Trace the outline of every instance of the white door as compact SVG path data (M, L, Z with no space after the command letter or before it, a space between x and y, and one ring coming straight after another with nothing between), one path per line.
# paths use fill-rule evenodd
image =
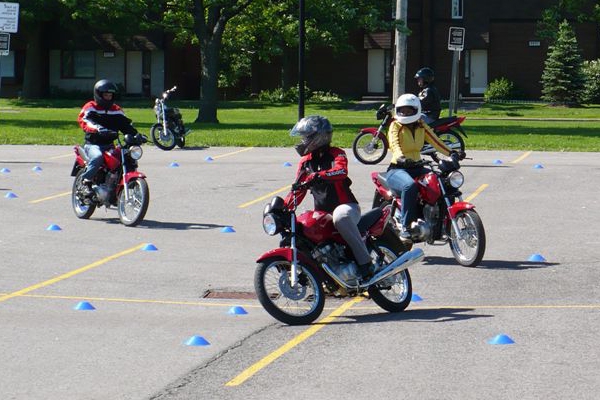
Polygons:
M126 72L126 92L129 94L142 94L142 51L128 51L126 54Z
M368 52L368 93L385 93L385 54L383 49L370 49Z
M483 94L487 87L488 83L487 76L488 72L487 63L488 61L487 50L470 50L470 90L472 94Z

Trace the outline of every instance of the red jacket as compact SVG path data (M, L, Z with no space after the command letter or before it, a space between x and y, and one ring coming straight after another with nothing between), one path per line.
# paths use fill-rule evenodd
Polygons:
M339 204L358 203L350 188L352 182L348 176L348 162L345 151L336 147L323 147L302 157L299 161L296 178L303 176L303 180L310 174L315 173L318 177L316 183L310 186L310 189L314 199L314 209L331 213ZM297 192L297 203L300 204L306 195L306 188ZM292 191L285 197L285 205L289 206L292 200Z
M116 139L117 135L113 133L108 135L102 131L107 130L114 132L121 131L126 134L130 133L134 134L138 132L131 124L131 120L125 116L124 112L118 105L114 104L108 109L104 109L94 101L88 101L82 108L78 117L78 122L85 134L85 140L89 143L101 145L111 144Z

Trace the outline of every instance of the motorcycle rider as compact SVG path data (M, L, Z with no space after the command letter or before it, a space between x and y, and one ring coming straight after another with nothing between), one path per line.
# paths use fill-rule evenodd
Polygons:
M421 102L421 110L424 115L423 119L428 125L439 118L441 110L441 96L437 88L433 82L435 77L434 71L428 67L423 67L417 71L414 77L415 78L420 89L418 96Z
M82 176L82 181L84 185L84 196L93 195L92 184L93 179L103 164L103 152L113 146L113 142L118 136L118 130L126 134L137 135L137 131L132 125L130 119L126 117L120 106L114 103L117 90L117 86L109 80L103 79L96 82L93 89L93 95L94 99L84 104L78 116L78 122L85 134L85 142L84 149L89 159L86 170Z
M425 142L429 143L438 151L447 156L451 155L451 150L437 137L433 131L421 118L421 103L418 97L412 94L403 94L397 100L395 106L395 115L388 132L388 139L393 155L386 177L390 187L401 194L401 221L402 225L400 235L404 239L410 239L412 234L411 224L417 220L418 205L417 201L418 189L413 179L426 173L428 169L416 163L422 158L420 152ZM460 158L458 154L453 154L452 159L456 162Z
M309 186L314 199L314 209L331 213L333 217L333 224L352 250L358 267L358 272L364 281L379 267L374 264L358 229L357 225L361 217L360 207L356 198L350 188L352 182L348 176L348 162L346 154L343 149L331 146L333 128L329 120L325 117L317 115L312 115L300 119L289 132L292 137L301 137L301 142L294 147L301 157L297 170L296 182L303 181L309 184L298 188L296 184L292 185L292 191L285 197L284 204L289 208L295 190L298 204L303 200Z

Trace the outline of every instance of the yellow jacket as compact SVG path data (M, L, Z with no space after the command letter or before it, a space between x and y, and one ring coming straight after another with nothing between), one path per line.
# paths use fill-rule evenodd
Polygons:
M417 161L421 159L420 151L426 142L430 144L439 152L448 156L451 150L441 141L427 124L421 120L418 121L414 133L408 128L397 121L393 120L388 131L388 140L393 154L391 163L397 163L402 157L408 160Z

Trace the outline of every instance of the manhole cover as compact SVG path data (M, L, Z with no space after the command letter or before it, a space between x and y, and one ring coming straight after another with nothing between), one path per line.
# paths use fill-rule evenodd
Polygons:
M202 296L202 298L225 299L257 299L255 292L244 292L211 290L207 290Z

